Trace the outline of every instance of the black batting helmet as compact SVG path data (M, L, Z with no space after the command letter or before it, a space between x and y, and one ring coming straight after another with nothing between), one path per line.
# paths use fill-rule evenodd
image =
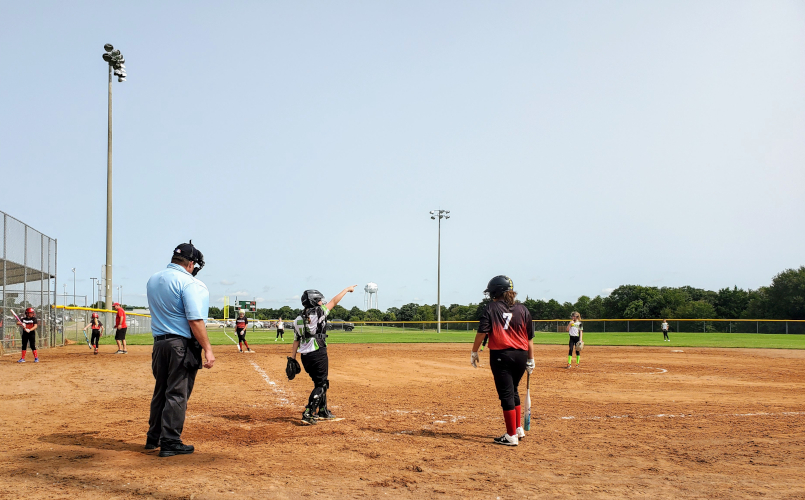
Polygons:
M307 290L302 294L301 301L303 307L308 308L314 308L318 306L320 301L324 301L324 296L319 290L311 289L312 290Z
M505 291L513 290L513 283L511 279L504 275L499 275L490 280L486 289L484 292L489 294L492 299L497 298L503 295Z

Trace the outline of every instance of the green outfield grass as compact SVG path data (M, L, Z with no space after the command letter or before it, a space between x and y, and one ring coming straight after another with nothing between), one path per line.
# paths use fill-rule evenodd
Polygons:
M612 346L710 347L755 348L805 349L805 335L765 334L687 333L670 333L671 342L663 342L661 333L636 333L618 332L600 333L588 332L583 336L586 346L606 345ZM337 331L330 332L328 342L333 344L344 343L471 343L475 336L475 330L443 332L439 334L434 330L418 330L371 326L359 328L351 332ZM249 332L246 337L250 345L275 344L276 331L269 330ZM536 332L535 344L567 344L568 338L566 333ZM229 339L221 329L210 329L208 333L213 345L233 345L237 337L232 330L226 329ZM151 336L146 334L127 335L127 342L131 345L146 345L152 343ZM102 345L115 344L113 336L104 336L101 340ZM292 331L286 330L284 344L291 344L293 337Z

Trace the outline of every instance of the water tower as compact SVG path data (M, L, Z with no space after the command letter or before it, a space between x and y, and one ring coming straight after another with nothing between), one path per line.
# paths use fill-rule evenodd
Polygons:
M378 299L377 295L378 291L378 284L371 282L364 287L365 295L364 297L365 307L366 310L373 309L379 309L378 304Z

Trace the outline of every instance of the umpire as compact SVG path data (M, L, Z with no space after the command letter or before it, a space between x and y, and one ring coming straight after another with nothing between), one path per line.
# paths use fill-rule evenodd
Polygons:
M155 386L150 409L149 427L145 448L151 450L161 447L159 457L193 453L194 446L182 444L181 438L188 400L191 394L198 369L202 366L202 348L206 359L202 367L212 368L215 360L204 322L208 315L209 293L206 285L195 277L204 265L203 254L189 242L178 245L167 268L154 274L147 283L147 296L152 318L151 322L154 341L152 356L152 372L155 378Z

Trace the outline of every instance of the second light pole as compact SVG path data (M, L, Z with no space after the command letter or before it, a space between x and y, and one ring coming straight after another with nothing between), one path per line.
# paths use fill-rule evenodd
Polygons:
M439 210L430 211L431 219L435 219L438 220L438 232L437 255L437 333L441 333L441 316L440 293L440 230L441 220L450 218L450 210L443 210L439 209Z

